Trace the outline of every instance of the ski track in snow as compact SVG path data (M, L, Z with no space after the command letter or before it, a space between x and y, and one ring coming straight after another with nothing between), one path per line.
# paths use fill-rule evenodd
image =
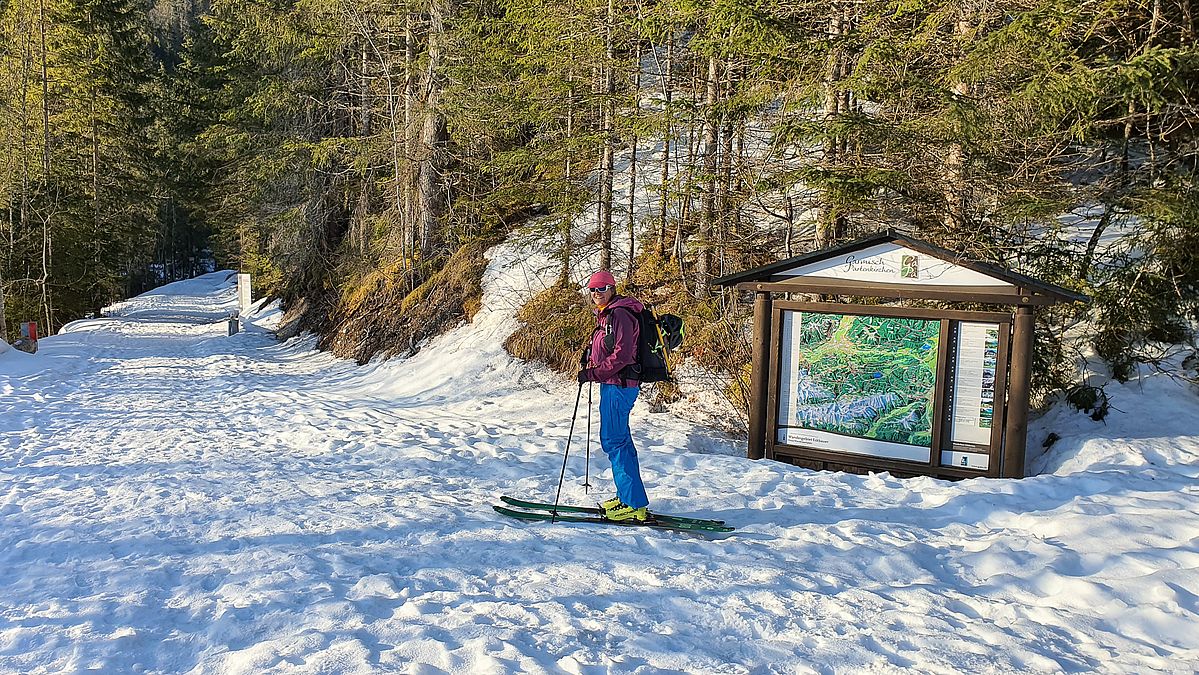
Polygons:
M539 280L510 246L492 250L484 308L472 323L434 340L412 359L360 366L315 351L310 336L277 343L270 334L278 311L260 310L247 317L246 332L227 338L223 319L236 303L232 277L222 272L166 287L110 308L113 317L72 323L32 357L9 350L0 359L0 671L18 673L315 673L495 673L1192 672L1199 668L1199 401L1168 380L1127 394L1105 426L1061 409L1034 424L1063 434L1053 453L1033 460L1044 474L1026 480L945 481L821 473L743 458L743 444L638 406L632 422L654 508L726 520L740 530L722 537L580 525L519 523L489 510L500 493L553 499L576 386L504 355L500 344L515 326L512 313ZM611 492L607 462L594 442L590 470L600 491L584 496L581 484L585 414L581 412L563 502L586 503Z

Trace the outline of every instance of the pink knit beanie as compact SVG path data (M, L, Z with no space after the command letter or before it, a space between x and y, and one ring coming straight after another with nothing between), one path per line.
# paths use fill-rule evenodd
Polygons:
M587 285L590 288L595 288L608 285L615 286L615 280L612 274L605 270L600 270L591 275Z

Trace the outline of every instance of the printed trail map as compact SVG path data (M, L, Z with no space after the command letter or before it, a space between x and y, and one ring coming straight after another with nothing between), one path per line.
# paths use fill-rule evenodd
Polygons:
M813 313L804 312L801 319L799 343L795 353L798 369L793 425L851 436L931 448L933 404L936 376L940 322L933 320Z

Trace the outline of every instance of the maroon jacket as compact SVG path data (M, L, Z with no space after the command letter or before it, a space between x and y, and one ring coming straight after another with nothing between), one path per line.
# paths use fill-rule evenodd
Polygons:
M643 304L634 298L617 296L604 309L595 311L597 326L592 336L588 374L590 380L608 384L624 386L635 386L640 383L635 379L622 378L620 373L622 369L636 362L638 349L639 323L633 312L641 312L644 308ZM633 311L625 311L617 309L622 307Z

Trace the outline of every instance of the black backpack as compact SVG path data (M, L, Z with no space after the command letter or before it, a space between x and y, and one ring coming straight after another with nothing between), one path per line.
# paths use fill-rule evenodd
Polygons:
M672 366L670 352L680 346L684 337L683 323L680 317L669 313L657 318L650 307L637 312L627 307L615 307L631 313L637 318L639 325L638 351L636 362L620 370L620 376L625 379L646 383L667 381L673 383Z

